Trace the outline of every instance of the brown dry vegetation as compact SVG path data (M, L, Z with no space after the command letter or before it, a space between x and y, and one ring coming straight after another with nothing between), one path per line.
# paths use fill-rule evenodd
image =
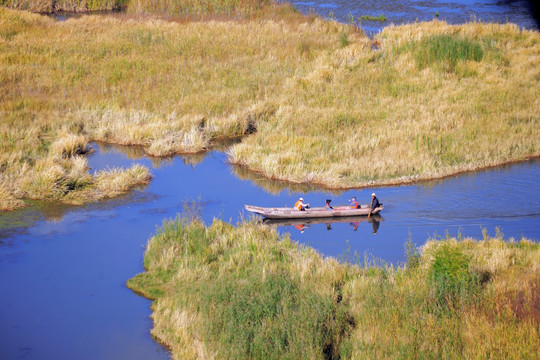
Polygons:
M0 6L5 6L13 9L24 10L39 13L51 13L60 11L75 12L80 12L112 10L117 10L125 7L127 2L126 0L0 0Z
M336 359L434 359L533 359L540 350L538 306L538 286L540 279L540 246L524 239L518 242L486 237L482 241L449 239L427 242L420 254L412 247L405 267L342 264L331 258L324 259L312 249L300 246L286 237L279 239L277 233L265 225L253 222L239 224L237 228L217 220L209 228L197 220L190 223L181 219L167 222L149 242L144 261L146 272L130 280L127 286L156 301L153 305L154 336L171 349L173 358L224 359L281 359L285 358Z
M3 210L22 204L20 198L77 199L76 190L90 188L99 179L88 175L82 155L88 141L95 140L120 144L143 145L148 154L159 156L181 153L196 153L207 149L215 140L241 136L256 130L260 122L267 121L276 109L267 99L280 90L285 79L302 69L305 59L301 53L337 47L337 35L342 26L290 13L287 21L257 20L242 22L223 22L217 21L178 23L152 19L139 20L93 16L70 20L60 23L46 17L0 8L0 137L0 181Z
M87 17L60 22L41 16L0 8L0 202L5 210L21 204L21 198L76 199L75 193L93 185L97 179L89 176L81 157L89 140L129 145L142 145L147 153L157 156L204 151L221 138L245 138L229 149L230 161L266 177L298 183L313 183L335 188L397 183L444 176L539 155L540 33L520 30L515 26L473 23L454 27L438 21L386 28L377 40L380 49L372 50L372 42L354 27L299 15L286 6L271 6L246 19L235 21L167 21L147 16ZM440 43L450 48L450 60L430 50Z

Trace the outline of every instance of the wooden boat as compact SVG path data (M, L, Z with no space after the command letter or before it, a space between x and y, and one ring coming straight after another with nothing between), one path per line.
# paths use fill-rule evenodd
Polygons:
M384 221L380 214L374 214L369 218L366 216L350 216L326 218L310 218L300 219L296 218L276 219L265 218L263 221L264 224L282 226L295 226L301 224L308 225L323 224L346 223L370 223Z
M335 206L332 210L328 210L324 207L318 207L308 208L304 211L300 211L294 208L284 207L280 207L268 208L249 205L245 205L246 210L263 216L269 219L295 219L318 218L352 217L357 216L367 216L369 213L369 205L361 205L359 209L354 209L349 206ZM379 213L384 207L380 206L371 211L372 215Z

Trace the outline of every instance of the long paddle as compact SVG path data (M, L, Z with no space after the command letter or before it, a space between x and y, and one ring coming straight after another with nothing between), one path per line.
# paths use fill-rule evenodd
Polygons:
M372 196L370 205L370 209L368 215L368 217L369 219L371 214L373 201L373 196Z

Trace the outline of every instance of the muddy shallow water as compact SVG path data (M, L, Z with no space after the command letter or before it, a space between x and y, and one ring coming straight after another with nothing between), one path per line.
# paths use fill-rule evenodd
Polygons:
M313 205L324 204L325 198L331 198L335 204L344 203L354 194L366 203L374 190L385 205L380 217L345 222L308 224L288 223L269 224L300 242L313 247L323 254L351 261L368 255L396 265L404 261L404 243L410 238L420 246L429 236L457 235L481 237L483 228L495 236L497 226L506 237L540 239L540 160L512 165L416 185L330 193L313 187L298 186L288 189L286 184L262 179L243 170L230 167L223 152L216 151L203 155L157 159L146 158L141 149L95 144L95 151L88 156L91 171L140 163L150 167L154 177L150 184L121 197L100 203L77 207L36 202L33 207L0 215L0 283L3 291L0 300L0 348L3 358L52 359L76 357L80 359L168 359L168 352L153 341L149 333L151 326L149 301L136 295L124 286L127 279L142 271L144 246L163 220L184 212L193 213L193 203L207 224L217 217L234 223L250 215L243 211L243 204L291 206L300 195Z

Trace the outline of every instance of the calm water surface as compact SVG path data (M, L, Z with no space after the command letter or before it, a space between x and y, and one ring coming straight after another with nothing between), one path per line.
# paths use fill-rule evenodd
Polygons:
M508 237L540 239L540 161L534 161L418 185L330 193L307 187L286 188L283 183L248 177L243 171L229 166L223 152L210 152L205 156L181 157L159 160L146 158L139 149L95 144L95 152L88 156L92 171L115 166L127 167L136 162L151 167L154 177L151 183L122 197L101 203L78 207L37 203L32 208L2 214L0 218L0 283L3 287L0 302L0 351L3 359L59 359L76 357L80 359L168 359L168 353L151 339L150 301L136 295L124 286L127 279L142 271L144 245L164 218L173 218L183 211L185 204L195 201L200 204L202 217L208 224L215 218L236 222L250 215L243 212L243 204L292 206L297 197L302 196L312 204L323 204L326 198L332 198L335 204L345 203L352 195L367 201L374 190L386 207L380 217L355 223L313 224L276 226L280 233L289 233L293 239L313 247L326 256L353 258L356 252L362 259L365 254L399 265L404 259L403 243L409 238L421 246L429 236L457 235L481 237L483 227L493 236L497 227Z
M254 177L245 171L228 166L223 152L211 152L205 156L177 157L163 160L147 159L140 149L94 145L96 151L88 156L92 172L103 168L141 163L151 168L154 178L149 185L112 200L79 207L37 202L30 208L0 215L0 359L168 359L169 353L151 338L150 301L136 295L124 286L127 280L143 270L142 263L145 244L165 218L172 218L183 211L184 205L194 201L200 204L202 218L209 224L215 217L233 222L249 216L242 211L244 203L265 206L292 206L297 197L302 196L313 205L323 204L326 198L333 198L333 204L345 203L353 195L367 203L373 190L386 206L380 217L367 221L326 224L274 224L280 233L289 233L293 239L313 247L325 255L351 259L366 254L396 265L404 261L403 245L409 238L420 246L429 237L459 234L481 238L483 229L494 236L497 228L507 237L540 239L540 160L417 185L331 193L313 187L291 186ZM440 18L453 24L478 19L483 21L514 22L523 28L539 29L527 1L381 1L292 1L303 12L313 12L347 22L351 14L355 20L363 15L386 15L386 22L362 21L361 27L372 36L386 25L434 19L436 11Z
M393 24L397 25L419 21L429 21L437 18L452 24L457 24L472 21L494 22L503 23L510 22L518 24L521 28L538 30L539 26L537 17L533 13L539 9L536 1L522 0L434 0L430 1L420 0L365 0L361 1L345 0L292 0L292 4L303 13L315 13L328 18L333 18L339 21L350 23L352 19L358 25L369 35L373 35L380 31L386 26ZM377 17L381 15L387 17L385 21L360 20L363 15Z

